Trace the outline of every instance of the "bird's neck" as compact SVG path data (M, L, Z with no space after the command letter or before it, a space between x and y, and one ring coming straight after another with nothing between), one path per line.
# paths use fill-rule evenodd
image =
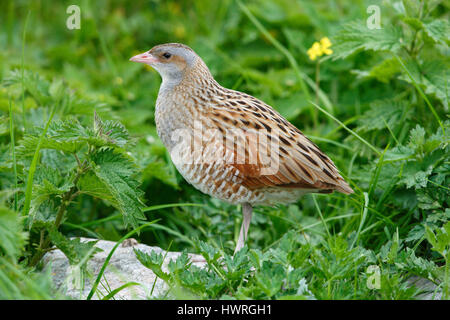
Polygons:
M195 91L200 88L207 88L216 82L213 77L209 69L203 61L202 59L198 58L193 67L187 69L184 75L182 82L181 81L180 86L188 89L192 89Z
M218 85L214 79L205 63L199 57L192 67L190 67L182 72L166 74L162 74L162 82L160 88L159 94L161 95L173 93L180 90L184 91L188 91L192 94L195 94L200 89L205 89L214 84Z

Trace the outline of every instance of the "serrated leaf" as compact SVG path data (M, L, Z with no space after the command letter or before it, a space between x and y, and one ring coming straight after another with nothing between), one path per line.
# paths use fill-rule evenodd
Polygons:
M215 261L220 257L220 253L218 249L207 243L202 241L199 241L198 244L197 244L203 257L207 260L205 261Z
M383 129L388 126L392 130L399 125L400 121L403 117L406 119L410 118L411 113L410 111L405 111L407 108L405 101L397 102L390 100L379 100L381 101L376 101L370 104L370 109L363 114L358 120L359 128L357 129L364 131L368 131L378 129ZM406 115L403 115L404 112L407 112Z
M55 101L59 101L63 96L64 92L64 88L62 80L54 80L51 84L49 88L49 93L51 96Z
M406 184L406 188L410 188L414 187L416 189L425 188L428 182L428 178L432 172L432 166L430 166L423 172L421 163L415 162L410 162L405 165L403 172L402 177L399 182Z
M79 238L69 239L54 228L49 231L49 235L52 242L56 247L61 250L68 259L70 265L80 265L81 267L85 266L88 260L94 255L98 252L103 251L99 248L96 248L95 245L98 241L81 242Z
M423 192L419 192L417 196L419 209L420 208L426 210L428 210L437 209L441 207L441 204L429 195Z
M94 197L104 200L108 202L112 205L116 207L119 205L110 191L107 187L105 183L96 176L94 172L90 171L80 177L78 181L77 186L81 193L87 194Z
M425 229L424 225L420 224L413 227L409 232L406 238L405 239L406 242L416 241L421 239L424 235L425 233Z
M417 83L423 88L426 94L432 94L441 101L445 108L448 109L448 89L449 85L448 82L450 78L450 69L444 62L435 60L431 61L427 60L420 65L419 66L416 61L407 61L406 66L414 80ZM399 76L399 78L409 83L413 82L407 75L403 74Z
M68 153L74 153L81 148L82 144L83 143L71 141L58 141L58 140L46 137L43 137L41 144L41 149L48 149L59 150ZM23 139L19 143L21 144L17 148L17 155L20 157L27 157L33 155L39 141L39 137L34 135L25 135Z
M129 139L129 135L126 129L120 122L107 120L103 122L95 111L94 113L94 131L96 136L108 142L116 145L122 147L127 143Z
M27 238L27 233L22 231L22 218L18 214L18 213L11 210L0 205L0 251L3 251L4 254L14 259L18 258L24 245Z
M386 59L384 60L380 63L372 67L373 68L369 70L368 76L375 78L380 81L386 83L391 79L398 73L402 70L401 69L399 65L397 60L394 58L389 58L391 59Z
M175 260L170 260L168 264L168 270L173 274L178 274L186 270L187 270L190 265L190 259L186 251L183 251L179 257Z
M99 151L92 155L93 171L108 190L114 200L114 204L119 211L123 214L125 224L137 227L139 220L145 220L145 216L142 212L144 205L141 200L143 193L139 188L139 182L133 177L137 172L131 160L121 154L115 153L111 150Z
M420 148L424 145L425 141L425 132L424 128L419 125L415 125L417 126L410 131L410 136L408 146L411 148L416 149Z
M410 17L417 17L419 16L420 8L421 5L419 0L402 0L402 3L406 14Z
M141 264L153 271L157 277L158 277L165 281L169 281L170 279L170 275L162 270L162 266L164 257L162 253L156 253L155 251L151 251L149 255L141 250L133 249L137 259L141 262Z
M97 122L97 128L95 129L85 127L80 124L77 119L72 118L65 120L60 120L52 122L45 137L43 137L41 149L53 149L62 151L68 153L75 153L87 144L94 146L98 148L105 147L123 147L128 143L129 137L128 131L121 123L113 121ZM35 135L25 135L17 149L18 156L28 156L33 155L39 140L39 134L42 130L38 129Z
M412 27L417 31L423 29L423 23L420 19L411 17L406 17L402 19L403 21Z
M27 91L37 100L40 105L48 105L52 99L49 92L50 83L42 77L37 73L32 72L28 70L24 70L23 77L23 83ZM22 84L22 71L18 69L15 69L8 74L3 81L4 85L8 86L18 84Z
M433 248L432 249L438 252L442 255L447 259L450 258L450 222L447 222L443 227L438 229L434 231L426 225L426 238L431 244Z
M362 50L382 51L397 52L401 47L401 40L402 34L400 28L391 26L378 29L368 29L365 23L361 22L352 22L345 24L333 39L333 59L343 59L356 52Z
M56 196L56 197L60 196L69 191L72 186L71 179L64 180L61 176L58 170L45 165L40 165L35 173L33 184L33 192L27 222L28 227L31 228L38 214L40 207L47 201Z
M433 19L426 22L423 22L423 28L427 35L435 41L435 42L440 43L446 45L449 40L450 28L448 21L445 20Z

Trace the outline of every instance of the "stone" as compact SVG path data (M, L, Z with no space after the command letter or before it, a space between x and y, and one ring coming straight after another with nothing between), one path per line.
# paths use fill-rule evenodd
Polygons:
M137 243L136 239L128 239L117 248L111 258L102 278L92 299L101 299L113 290L118 288L129 282L135 282L140 284L127 287L114 295L114 299L119 300L135 300L162 298L167 294L168 286L149 269L142 265L137 259L133 249L137 249L149 254L153 251L160 253L166 254L166 251L160 248ZM76 269L70 266L67 257L59 250L54 250L47 252L43 259L45 268L50 268L56 288L69 297L73 299L86 299L98 274L110 252L117 243L112 241L99 240L95 246L103 250L97 253L88 261L87 268L91 276L84 279L84 285L81 284L79 273ZM163 265L163 270L167 272L167 265L170 260L176 260L181 253L179 252L168 252ZM201 267L205 265L204 259L201 255L189 254L190 258L194 265ZM79 238L83 241L92 241L97 239Z

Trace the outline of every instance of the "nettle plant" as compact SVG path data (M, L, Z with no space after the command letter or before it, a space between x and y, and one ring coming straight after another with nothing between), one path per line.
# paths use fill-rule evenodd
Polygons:
M27 129L15 149L15 167L17 172L16 181L19 196L14 199L16 209L22 212L25 228L29 231L30 237L29 249L24 253L29 266L36 266L43 256L53 245L60 249L68 258L71 265L76 265L84 269L87 261L96 251L95 241L85 242L65 236L58 230L68 214L68 208L82 195L99 199L121 211L126 226L137 227L140 220L144 220L142 195L137 178L138 168L133 159L127 151L132 141L126 128L117 121L103 120L92 108L92 104L82 100L64 87L62 82L56 81L51 84L42 78L31 73L26 73L25 81L26 95L33 101L38 110L44 114L49 114L47 121L42 121L45 125ZM14 86L22 79L16 71L5 82L14 92ZM80 113L88 114L90 125L85 125L80 122ZM23 118L21 123L32 122L32 119ZM65 116L64 112L74 114Z
M385 202L393 203L408 218L412 212L417 220L424 216L424 223L416 226L410 231L407 240L421 242L425 237L425 225L440 227L450 218L448 207L450 177L448 164L450 124L449 120L442 120L439 115L448 112L448 80L450 76L449 61L447 57L450 29L448 21L434 18L431 14L440 1L426 1L404 0L385 7L382 18L385 23L381 29L369 29L364 22L352 22L344 25L333 38L334 59L345 59L356 54L353 71L361 83L378 81L380 85L385 84L383 94L369 102L369 109L358 117L355 131L362 133L374 145L386 145L385 150L378 153L378 158L357 169L354 177L362 189L369 190L370 202L376 203L375 212L380 212ZM368 152L367 147L361 144L361 154ZM409 219L400 219L400 225L407 224ZM391 220L396 214L396 210L392 210ZM360 143L351 136L355 143Z

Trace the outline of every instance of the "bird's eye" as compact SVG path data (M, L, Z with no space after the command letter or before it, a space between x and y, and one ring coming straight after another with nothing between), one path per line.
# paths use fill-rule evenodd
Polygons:
M165 59L169 59L172 55L170 53L166 52L163 54L163 56Z

